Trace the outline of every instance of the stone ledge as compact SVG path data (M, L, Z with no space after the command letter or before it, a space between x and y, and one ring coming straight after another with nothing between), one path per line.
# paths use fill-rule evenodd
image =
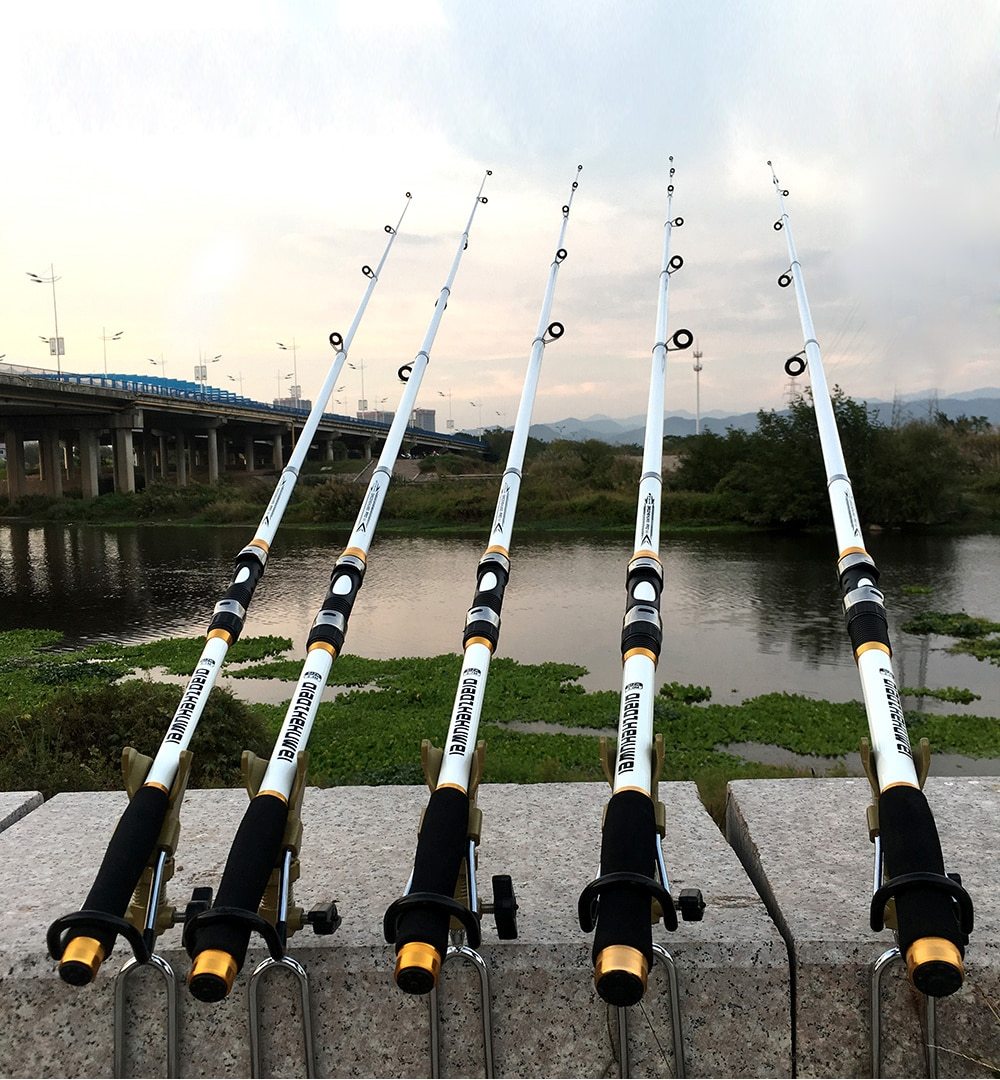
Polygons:
M0 792L0 834L33 810L42 805L43 799L40 792Z
M596 872L605 786L598 784L483 785L479 801L484 814L479 883L488 898L493 873L511 873L520 906L518 941L498 943L490 920L484 920L484 947L493 980L496 1072L498 1076L617 1076L615 1017L592 991L590 945L576 922L577 895ZM310 789L304 803L303 870L295 898L307 908L336 898L345 922L330 939L297 934L290 950L310 971L318 1072L324 1076L427 1076L429 1071L427 1003L401 994L392 984L392 950L381 941L383 911L401 892L411 868L417 823L427 792L415 787ZM57 796L0 837L0 880L7 883L0 920L0 989L7 1019L0 1035L0 1074L109 1076L111 1072L113 973L125 958L120 946L93 986L80 990L62 984L44 953L44 929L53 918L80 907L125 799L121 794L87 793ZM708 905L703 923L683 923L674 935L655 929L653 937L672 951L679 970L688 1076L786 1076L792 1073L787 949L740 864L700 802L693 783L662 785L669 822L665 853L673 889L700 886ZM246 1076L249 1072L245 982L260 952L253 952L229 1000L209 1007L180 991L180 1071L183 1076ZM182 906L195 885L217 885L232 837L247 802L243 793L228 790L195 790L185 799L177 871L169 895ZM442 1065L445 1075L482 1075L478 1020L459 1026L470 1004L472 969L446 966L442 992ZM654 973L642 1009L630 1009L632 1076L672 1075L668 1002L663 976ZM265 1066L270 1075L301 1075L297 1005L279 986L280 974L262 992L264 1022L273 1036ZM154 1011L161 994L141 971L129 1000L130 1074L163 1074ZM161 936L159 949L183 979L188 967L176 928Z
M864 812L871 793L866 779L793 779L769 781L739 781L730 783L726 833L788 942L792 960L797 1076L871 1076L868 967L875 958L894 943L890 931L875 935L868 924L873 858ZM1000 778L931 778L925 787L939 830L947 871L958 871L974 902L976 922L966 957L967 978L961 992L937 1004L940 1077L995 1076L1000 1065L1000 1023L988 1005L1000 1003L1000 844L997 839L1000 816ZM926 1076L921 1042L922 1000L908 985L900 964L883 976L883 1076ZM975 1062L993 1062L993 1070Z

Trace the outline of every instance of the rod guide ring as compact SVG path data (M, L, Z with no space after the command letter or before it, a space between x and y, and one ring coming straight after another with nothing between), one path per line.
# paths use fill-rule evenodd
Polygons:
M785 288L792 284L792 276L791 276L790 270L782 273L777 280L780 287Z
M564 204L562 207L562 211L565 217L569 214L570 210L569 204Z
M339 332L335 331L330 333L328 338L330 345L339 351L343 346L343 337Z
M778 220L774 223L773 227L775 231L780 231L784 228L782 220Z
M672 227L679 227L683 226L684 222L684 218L681 216L679 216L674 219L670 223Z
M375 274L371 267L366 263L362 268L362 273L366 278L373 279L375 276Z
M668 194L673 194L674 192L674 186L673 184L669 184L667 188Z
M557 340L565 333L565 327L560 321L552 321L546 330L549 340Z
M671 274L682 268L684 264L683 258L679 255L673 255L668 262L668 268L667 272Z
M567 258L568 254L567 250L564 248L559 248L556 253L556 261L561 263L563 261Z
M673 350L682 351L688 348L693 344L694 338L693 333L689 330L684 328L678 330L672 335L671 340L673 346ZM672 351L668 345L668 351Z
M384 231L388 234L392 235L395 231L392 226L388 224L384 226Z
M413 366L412 362L400 366L397 372L398 377L403 383L407 383L412 373Z
M784 370L788 376L794 378L800 376L806 369L806 361L801 353L798 353L786 360L784 364Z

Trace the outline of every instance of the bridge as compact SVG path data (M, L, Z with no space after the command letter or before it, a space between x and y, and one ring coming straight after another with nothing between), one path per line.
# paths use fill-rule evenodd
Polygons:
M95 498L103 491L135 492L138 473L142 485L172 479L184 487L194 475L216 485L224 472L280 471L310 410L269 404L199 383L153 376L72 374L5 364L0 372L0 430L6 450L8 495L13 500L37 488L28 478L25 467L25 443L38 441L41 490L55 498L76 490L85 498ZM332 461L347 454L371 461L373 450L383 446L390 424L324 412L309 451L313 459ZM419 455L436 450L482 452L484 444L473 436L444 434L408 426L402 445ZM111 477L101 475L102 448L111 446Z

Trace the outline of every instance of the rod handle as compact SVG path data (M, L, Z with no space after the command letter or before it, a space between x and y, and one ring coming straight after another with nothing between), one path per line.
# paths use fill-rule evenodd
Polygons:
M596 926L593 953L595 989L604 1000L619 1007L636 1004L644 995L649 968L653 964L651 899L659 893L665 894L660 903L666 917L676 928L676 913L668 895L654 879L656 831L655 809L651 796L640 790L622 790L612 795L607 807L602 834L601 877L584 891L580 904L581 925L594 924L593 906L596 901Z
M91 924L84 921L76 921L64 932L49 933L49 951L59 963L59 976L70 985L85 985L93 981L103 962L111 952L121 928L114 922L123 918L138 882L153 853L168 810L169 794L161 785L148 784L141 787L130 801L116 826L92 887L85 901L83 911L110 916L111 920L99 919ZM50 929L54 931L62 920L57 920Z
M895 901L899 950L906 960L908 975L915 988L932 997L948 996L960 988L964 978L964 950L973 926L973 911L971 899L959 883L946 875L940 842L932 813L923 791L914 786L898 784L881 791L878 802L880 831L887 881L872 899L872 927L880 929L884 922L884 907L890 898Z
M257 912L272 872L280 858L288 811L287 801L278 793L262 792L251 800L235 836L212 909L213 919L196 918L186 927L184 944L193 962L187 982L191 993L200 1000L210 1002L220 1000L228 995L245 960L251 932L255 925ZM250 914L252 921L237 916L240 912Z
M408 895L433 894L450 903L425 903L403 906L395 919L395 927L386 925L387 939L394 943L397 956L395 979L398 986L407 993L424 994L435 987L439 970L447 951L450 917L449 908L457 903L453 900L462 863L467 851L469 816L469 799L466 792L454 787L439 787L431 794L421 825L415 856L412 883ZM475 921L477 913L468 912Z

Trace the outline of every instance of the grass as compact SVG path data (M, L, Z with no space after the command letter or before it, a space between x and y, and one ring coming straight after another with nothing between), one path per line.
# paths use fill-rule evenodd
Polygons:
M202 648L202 639L169 639L131 647L109 642L83 650L61 650L56 632L19 630L0 634L0 738L15 749L0 766L0 787L38 787L46 792L118 786L117 759L124 744L153 753L179 697L178 688L126 677L158 667L186 676L193 668ZM320 706L310 742L311 782L324 785L420 783L419 748L424 737L440 744L446 733L460 667L458 654L381 661L346 655L335 662L329 683L344 691ZM728 779L798 775L802 772L746 762L724 750L729 743L750 742L777 745L795 753L831 757L853 753L867 726L860 702L827 702L788 693L768 693L736 705L712 703L709 688L668 682L655 701L654 724L668 745L665 779L696 781L707 805L719 811ZM617 727L619 696L616 691L585 691L578 681L586 669L565 663L524 664L501 657L492 662L479 736L487 741L486 780L494 782L600 781L597 734ZM196 784L234 784L243 745L266 754L283 718L286 706L241 702L217 689L210 700L221 712L207 712L191 746L205 767ZM936 749L978 757L1000 757L1000 725L975 716L906 714L913 739L927 735ZM246 638L230 651L233 677L278 679L288 684L289 696L302 662L280 657L292 645L286 638ZM964 701L969 692L950 688L930 693L945 700ZM541 722L545 729L533 733L514 728L510 722ZM594 737L568 732L580 728L593 730Z

